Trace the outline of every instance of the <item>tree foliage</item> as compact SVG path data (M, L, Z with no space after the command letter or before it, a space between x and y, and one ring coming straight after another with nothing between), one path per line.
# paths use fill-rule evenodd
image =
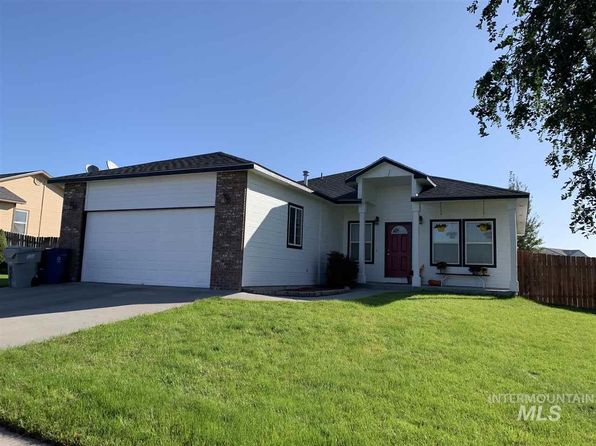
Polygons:
M553 177L557 178L563 168L570 173L563 185L562 199L574 199L570 225L571 230L587 236L596 234L596 175L595 171L596 149L596 0L516 0L506 3L510 8L506 9L503 0L488 0L479 12L478 0L474 1L467 9L472 13L480 12L478 28L487 30L489 40L499 54L490 68L475 84L476 105L470 111L478 120L480 136L486 136L488 125L500 126L505 119L507 127L516 138L522 129L536 132L541 140L551 143L552 151L546 158L546 164L552 168Z
M0 230L0 263L2 263L5 261L4 254L4 250L7 246L7 239L5 234L3 230Z
M540 236L539 232L542 222L532 209L532 200L530 196L528 205L528 209L525 234L517 238L517 245L518 249L523 250L536 252L539 251L543 243L543 241ZM516 175L511 171L509 174L509 189L513 190L529 192L527 185L520 181Z

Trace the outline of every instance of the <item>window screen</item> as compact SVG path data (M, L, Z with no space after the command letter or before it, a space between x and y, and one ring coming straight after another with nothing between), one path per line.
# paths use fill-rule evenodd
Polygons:
M431 221L432 264L436 264L440 262L444 262L451 265L460 265L460 225L459 221Z
M494 250L495 234L495 224L493 220L477 220L473 221L465 221L465 261L466 265L471 265L494 266L494 262L495 254Z

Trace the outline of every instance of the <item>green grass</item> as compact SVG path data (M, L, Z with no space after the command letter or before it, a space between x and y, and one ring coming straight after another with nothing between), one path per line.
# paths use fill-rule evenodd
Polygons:
M356 302L254 302L207 299L182 308L98 327L42 343L0 352L0 423L64 444L89 445L306 444L595 444L596 405L563 405L560 422L517 421L518 405L487 403L493 393L596 393L596 315L543 306L520 298L500 299L430 295L408 297L393 294Z
M8 285L8 275L6 274L0 274L0 287L7 287Z

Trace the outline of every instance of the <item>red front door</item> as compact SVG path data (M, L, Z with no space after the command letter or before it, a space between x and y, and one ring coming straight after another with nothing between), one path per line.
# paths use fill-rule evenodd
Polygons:
M411 223L386 223L385 228L385 277L409 277L411 270Z

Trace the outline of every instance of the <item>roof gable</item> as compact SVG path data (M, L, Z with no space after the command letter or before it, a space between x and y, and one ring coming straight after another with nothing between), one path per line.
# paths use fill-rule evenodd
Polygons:
M505 188L440 177L426 176L429 186L417 195L411 198L412 201L437 201L483 199L529 198L529 192L512 190ZM308 186L320 195L335 202L353 203L359 201L357 197L357 189L352 179L366 169L359 169L326 176L309 180Z
M427 178L428 176L424 173L410 167L398 162L387 157L383 156L376 161L346 178L345 182L351 182L355 181L360 176L380 165L383 163L386 163L405 171L411 174L416 178Z

